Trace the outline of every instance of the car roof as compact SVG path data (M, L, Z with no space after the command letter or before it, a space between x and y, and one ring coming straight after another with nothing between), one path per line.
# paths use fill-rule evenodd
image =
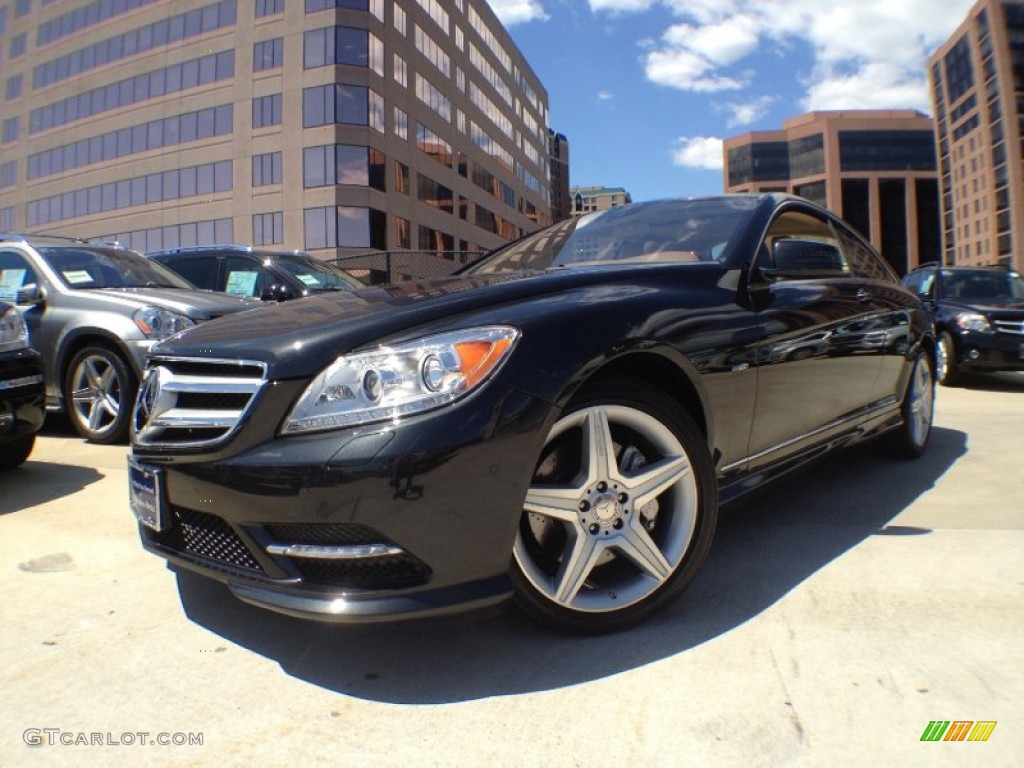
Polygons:
M250 255L266 258L283 257L295 257L316 258L307 252L298 250L268 250L240 244L209 244L211 245L188 246L177 248L160 250L148 252L146 255L152 258L172 256L182 256L202 254L227 254Z
M66 247L99 246L124 250L131 250L116 240L104 237L90 238L84 238L51 234L25 233L16 233L0 232L0 243L18 243L31 246Z

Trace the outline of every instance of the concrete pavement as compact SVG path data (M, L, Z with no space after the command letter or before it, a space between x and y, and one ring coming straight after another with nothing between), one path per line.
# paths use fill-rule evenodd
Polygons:
M753 499L724 518L706 567L680 601L659 618L628 633L580 640L547 634L511 610L489 620L355 629L302 622L243 605L213 581L171 573L162 560L143 551L126 504L125 448L86 445L58 425L47 429L28 465L0 477L0 765L166 765L551 766L1020 765L1024 759L1024 500L1024 376L1005 375L939 391L935 432L927 456L909 464L862 449L837 456ZM932 721L997 721L988 742L920 742L927 725Z

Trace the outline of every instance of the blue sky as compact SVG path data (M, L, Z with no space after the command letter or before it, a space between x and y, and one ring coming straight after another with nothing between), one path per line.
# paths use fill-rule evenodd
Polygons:
M785 119L812 110L855 109L915 109L930 114L925 64L928 55L958 27L973 3L969 0L650 0L491 0L491 5L549 92L550 126L570 139L571 184L622 186L637 200L722 191L721 139L750 131L778 129Z

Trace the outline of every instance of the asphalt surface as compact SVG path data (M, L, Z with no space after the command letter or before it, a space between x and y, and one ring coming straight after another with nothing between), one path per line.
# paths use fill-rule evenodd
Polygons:
M1024 499L1024 375L973 380L967 388L940 389L930 452L914 463L891 459L865 448L841 454L763 493L723 518L708 562L687 593L666 613L633 631L588 640L547 634L510 609L493 618L438 625L405 625L357 629L303 622L243 605L213 581L173 574L162 560L143 551L126 502L125 448L86 445L55 420L25 466L0 478L0 766L123 765L559 766L1012 766L1024 764ZM930 721L996 721L987 742L921 742Z

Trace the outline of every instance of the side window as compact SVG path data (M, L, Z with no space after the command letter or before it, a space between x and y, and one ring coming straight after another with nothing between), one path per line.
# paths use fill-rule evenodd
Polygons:
M224 259L224 282L221 290L235 296L254 297L261 297L265 288L267 288L272 281L267 271L252 260L235 256L229 256Z
M869 247L851 233L841 228L837 228L838 235L848 263L854 275L861 278L877 280L896 281L899 280L888 264Z
M221 290L217 284L217 276L218 258L214 255L206 256L183 258L167 261L165 265L186 279L198 288L209 290Z
M758 266L789 271L815 271L834 272L836 276L850 274L850 268L838 238L830 223L826 219L807 211L789 210L782 213L772 222L758 251L756 262Z
M34 270L22 254L16 251L8 251L0 250L0 299L15 304L19 290L38 284L38 278Z
M934 270L920 270L910 274L904 278L904 285L911 291L923 299L927 299L931 298L932 288L934 284L935 274Z
M916 272L907 275L903 280L903 283L906 288L916 294L920 295L924 277L924 272Z
M928 270L927 272L923 273L921 285L918 293L922 298L929 299L934 299L934 289L937 272L934 270Z

